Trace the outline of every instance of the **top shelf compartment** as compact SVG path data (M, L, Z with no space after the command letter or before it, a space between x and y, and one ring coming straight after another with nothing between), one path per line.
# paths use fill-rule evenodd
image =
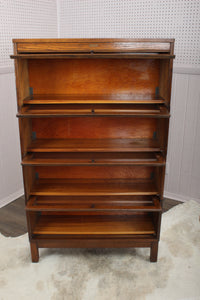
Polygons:
M112 54L124 53L131 54L133 53L138 54L156 54L172 54L172 47L174 40L172 39L111 39L41 39L22 39L16 39L12 41L16 44L16 51L18 55L26 55L34 54L38 55L47 54L58 55L71 53L73 54L80 53L85 54L83 53Z
M11 58L17 58L16 62L20 74L22 74L20 97L18 97L18 107L20 110L23 105L42 104L140 104L166 104L169 108L170 98L170 84L168 80L171 73L172 59L174 58L173 51L173 40L167 39L149 40L151 39L137 40L105 39L101 40L95 39L72 39L54 40L47 40L26 40L15 40L15 53Z

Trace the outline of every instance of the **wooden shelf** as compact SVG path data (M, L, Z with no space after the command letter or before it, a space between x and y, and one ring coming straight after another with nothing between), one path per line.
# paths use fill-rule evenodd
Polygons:
M156 196L105 196L78 196L56 196L31 196L26 206L26 211L36 211L59 212L80 213L85 212L101 214L99 213L112 213L116 214L117 212L121 214L127 214L131 213L135 211L161 211L161 208L159 198Z
M56 104L36 105L30 104L22 107L20 111L17 116L22 118L29 117L27 118L40 117L47 117L80 116L127 116L142 117L142 116L146 117L169 118L169 112L167 107L159 105L150 105L142 104L144 105L134 104L130 104L126 105L122 104L116 105L111 104L109 105L99 105L101 104L93 105L84 104L74 105L67 104L65 105L61 104L57 105Z
M99 94L100 95L84 94L86 95L81 94L73 95L75 94L70 95L66 94L64 95L58 94L52 95L32 95L28 97L26 97L23 101L24 104L71 104L108 104L119 104L117 103L126 104L162 104L166 101L160 96L149 94L127 94L123 93L119 94L120 93L116 94L103 94L105 95Z
M54 235L52 234L61 235L107 235L116 235L155 234L155 229L153 223L152 216L147 214L140 214L142 215L128 216L61 216L63 215L58 216L52 215L47 216L41 215L33 230L33 234L38 235Z
M69 53L71 52L65 53L47 53L43 54L39 53L29 54L24 54L10 55L10 58L15 59L50 59L59 58L63 59L63 58L67 59L74 58L116 58L120 59L123 58L129 59L133 58L144 59L174 59L175 55L168 54L154 53L138 53L134 52L130 53L126 52L119 52L107 53L109 52L96 53L92 51L83 53L77 51L76 53Z
M159 142L155 139L37 139L32 141L28 148L28 152L151 152L160 151Z
M154 182L150 180L146 180L114 179L77 179L37 179L33 185L29 194L39 196L91 196L124 195L158 195L158 190Z
M80 154L78 153L40 153L34 152L36 153L29 153L24 157L22 161L22 165L27 166L53 166L88 165L140 165L157 166L161 166L165 165L165 159L161 153L148 152L122 153L86 153L84 152Z

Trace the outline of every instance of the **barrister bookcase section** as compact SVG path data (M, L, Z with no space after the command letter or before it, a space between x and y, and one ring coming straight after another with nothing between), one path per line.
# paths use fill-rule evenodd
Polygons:
M157 258L161 219L165 168L170 110L170 101L174 40L170 39L13 39L15 65L19 124L28 231L33 262L39 261L39 248L86 248L150 247L150 261L155 262Z

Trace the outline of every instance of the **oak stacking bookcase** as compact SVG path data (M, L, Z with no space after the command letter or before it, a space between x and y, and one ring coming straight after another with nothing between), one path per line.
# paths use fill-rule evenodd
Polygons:
M160 231L167 146L170 109L170 102L174 39L14 39L14 55L11 55L15 62L19 125L27 220L32 259L36 263L39 259L39 248L81 248L150 247L150 262L157 261L158 246Z

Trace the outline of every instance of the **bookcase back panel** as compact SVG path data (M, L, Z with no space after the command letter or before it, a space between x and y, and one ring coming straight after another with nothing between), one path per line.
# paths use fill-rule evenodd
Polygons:
M36 133L37 139L42 139L49 138L53 139L76 138L141 138L152 138L157 126L157 119L153 118L149 118L115 117L68 117L64 118L32 118L32 131Z
M151 59L144 60L142 59L79 59L39 59L37 60L31 59L28 61L29 75L29 84L33 89L33 94L73 94L77 95L90 94L123 93L144 94L155 94L155 90L159 83L159 69L160 64L159 60Z
M74 166L66 166L52 167L42 166L40 167L35 167L35 172L39 175L36 175L40 178L53 178L60 179L70 178L72 179L79 178L88 179L86 178L95 179L115 179L119 178L126 179L150 179L155 168L153 167L131 166Z

